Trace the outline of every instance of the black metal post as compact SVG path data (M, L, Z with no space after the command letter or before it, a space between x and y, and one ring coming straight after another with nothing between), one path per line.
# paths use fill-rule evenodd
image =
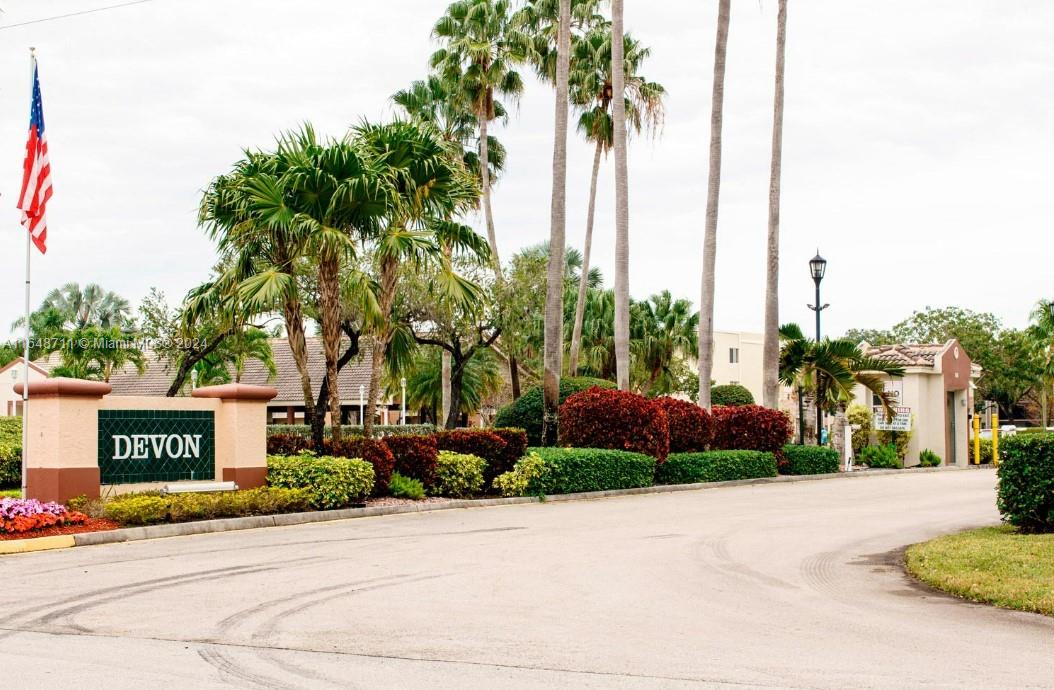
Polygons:
M817 392L816 396L817 420L816 428L817 438L817 446L822 445L823 414L822 407L822 402L819 387L819 371L817 371ZM819 343L821 339L821 314L822 308L820 298L820 286L821 278L814 277L815 288L816 322L816 342Z

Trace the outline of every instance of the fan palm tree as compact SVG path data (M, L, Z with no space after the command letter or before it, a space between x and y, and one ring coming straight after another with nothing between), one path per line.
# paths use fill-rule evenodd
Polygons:
M523 81L514 66L525 59L529 41L512 20L510 0L457 0L451 4L435 25L432 34L443 46L430 57L430 64L455 103L475 116L478 132L482 200L492 261L498 276L501 271L491 203L490 159L488 126L500 113L495 100L502 97L516 98L523 92Z
M428 410L432 419L438 423L444 423L446 419L439 421L438 414L441 403L441 359L438 354L445 351L435 347L428 347L419 351L410 369L406 374L408 407ZM490 349L480 349L465 364L459 397L460 407L456 414L469 414L480 409L485 399L499 391L504 383L497 358ZM394 377L386 383L390 389L397 389L399 385Z
M904 376L904 368L886 361L867 357L852 340L825 338L819 342L806 338L798 325L793 323L781 326L780 335L782 343L779 368L780 381L786 385L811 391L822 409L833 413L853 400L853 388L860 384L877 396L888 416L895 415L894 400L883 384L888 378Z
M675 364L683 361L685 356L696 351L698 332L698 313L693 312L691 302L684 299L673 300L670 291L666 290L645 301L634 304L633 336L630 348L634 351L634 364L639 373L637 389L645 395L676 389Z
M629 215L626 110L624 97L614 97L613 102L612 122L615 165L615 218L616 232L614 289L615 305L614 337L617 381L619 390L630 390L630 318L629 277ZM612 47L611 54L612 92L620 96L625 93L623 0L612 0Z
M587 212L583 259L584 275L589 274L597 185L602 155L606 154L613 148L613 126L611 108L614 93L611 75L611 31L606 21L602 26L593 29L575 42L573 57L574 70L571 76L571 101L582 110L577 127L589 141L594 142L594 155ZM625 87L625 109L628 129L637 134L646 129L654 132L660 127L664 116L663 97L666 90L659 84L647 80L638 73L644 61L651 53L628 35L624 39ZM581 282L578 287L574 325L572 331L568 370L573 377L577 372L587 285Z
M115 327L123 328L129 325L132 311L128 301L114 292L106 290L96 283L90 283L81 288L77 282L69 282L59 288L52 289L46 296L38 310L54 309L63 316L66 328L78 329L94 325L107 330ZM13 328L20 327L24 322L24 316L13 323Z
M1051 312L1051 302L1046 300L1040 300L1030 314L1030 318L1032 323L1027 332L1038 355L1036 359L1039 364L1039 376L1036 384L1039 396L1042 427L1046 429L1049 422L1049 411L1051 390L1054 386L1054 316Z
M713 76L708 188L705 220L704 259L701 289L698 362L699 388L698 404L708 410L711 406L711 387L713 363L714 328L713 323L718 210L721 175L721 164L724 82L730 12L730 0L719 0L719 5Z
M452 155L451 146L429 125L397 121L386 125L364 125L355 130L355 137L382 162L385 177L392 181L395 194L372 244L378 284L377 315L372 324L374 339L368 409L374 409L380 392L382 370L395 333L392 317L401 266L419 267L423 262L436 262L438 287L448 292L452 300L470 301L478 299L478 287L452 271L449 252L469 252L485 260L490 257L488 247L471 228L455 223L450 219L471 207L478 200L478 190L472 176L465 171L458 156ZM364 420L364 434L371 438L373 424L372 414ZM412 343L411 338L400 342Z
M787 0L779 0L778 8L774 110L771 155L767 246L767 270L764 319L763 364L763 405L774 409L778 407L779 329L778 281L779 271L779 231L784 100L784 79Z
M245 370L246 363L250 360L255 360L261 363L268 373L268 380L274 379L277 375L277 371L270 342L272 334L260 328L250 327L244 329L227 340L224 350L232 365L235 383L240 383Z

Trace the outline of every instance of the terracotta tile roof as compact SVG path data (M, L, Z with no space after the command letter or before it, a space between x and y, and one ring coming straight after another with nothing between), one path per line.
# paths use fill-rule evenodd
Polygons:
M886 345L868 346L864 348L864 354L875 359L892 363L903 366L926 367L933 367L937 357L945 348L947 344L892 344Z

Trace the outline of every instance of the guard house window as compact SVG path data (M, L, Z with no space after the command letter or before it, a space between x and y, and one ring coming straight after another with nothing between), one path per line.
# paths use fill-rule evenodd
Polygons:
M729 364L735 364L739 363L739 348L734 348L729 348Z

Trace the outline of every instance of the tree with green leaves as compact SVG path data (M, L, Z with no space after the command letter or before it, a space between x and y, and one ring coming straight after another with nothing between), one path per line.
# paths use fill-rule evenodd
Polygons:
M666 290L652 296L649 300L634 304L631 348L634 354L635 389L642 394L650 397L679 391L685 375L685 359L697 350L698 324L698 313L693 311L691 301L683 299L673 300L670 291Z
M612 150L614 143L614 129L612 118L613 89L610 24L605 21L574 41L571 79L571 102L581 111L578 121L578 130L595 146L587 211L583 256L585 274L590 270L592 239L594 225L596 194L601 158ZM651 52L627 34L624 38L625 92L625 111L628 131L639 135L642 131L657 132L664 120L664 87L641 76L640 70ZM571 376L577 375L587 284L581 283L578 288L568 367Z
M64 318L63 328L76 329L95 326L105 329L117 327L130 330L132 325L131 308L127 300L114 292L106 290L96 283L89 283L82 288L77 282L69 282L61 287L53 289L46 295L38 311L53 309ZM23 317L16 321L13 327L19 327L25 322Z
M1044 429L1049 425L1049 408L1054 381L1054 316L1051 311L1051 301L1040 299L1030 314L1031 325L1027 332L1027 338L1031 342L1033 355L1035 383L1041 410L1041 424Z

